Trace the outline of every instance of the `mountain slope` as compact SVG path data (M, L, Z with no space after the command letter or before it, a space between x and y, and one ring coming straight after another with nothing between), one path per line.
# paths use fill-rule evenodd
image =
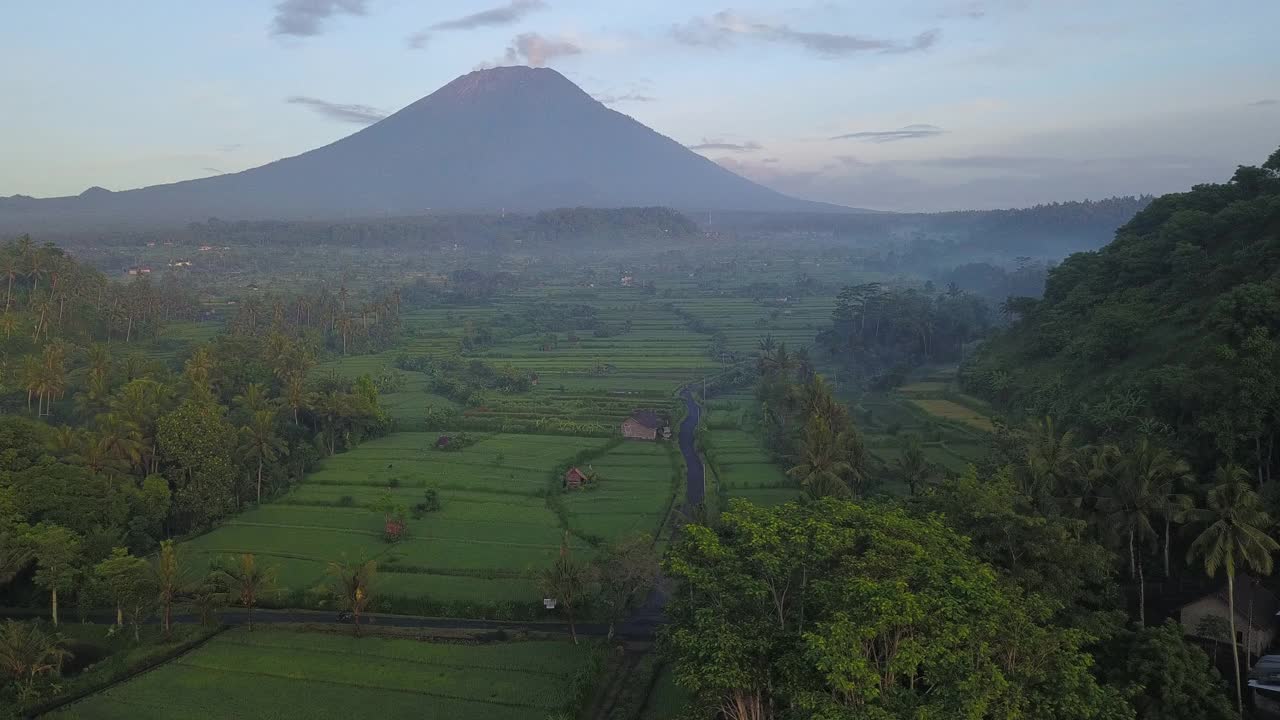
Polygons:
M313 218L419 214L430 211L534 210L558 207L666 206L689 209L782 211L842 209L787 197L740 177L624 115L603 106L553 69L505 67L472 72L379 122L327 146L238 173L114 193L95 188L77 197L40 200L18 197L0 200L0 226L61 216L64 221L187 221L216 216L226 219Z
M1261 167L1240 167L1228 183L1200 185L1189 192L1161 196L1117 231L1115 241L1098 251L1075 254L1049 273L1043 300L1012 301L1009 308L1023 318L983 346L961 372L968 388L1008 407L1051 416L1094 435L1109 436L1138 431L1176 434L1179 447L1191 448L1207 466L1226 456L1269 475L1273 456L1280 457L1274 438L1280 434L1280 154L1279 150Z

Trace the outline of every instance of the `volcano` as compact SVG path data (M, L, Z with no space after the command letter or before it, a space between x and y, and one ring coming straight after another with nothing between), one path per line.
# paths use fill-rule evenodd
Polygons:
M665 206L685 210L816 211L845 209L788 197L735 174L623 114L604 106L554 69L501 66L469 73L384 119L327 146L241 172L120 192L94 188L76 197L37 199L21 196L0 199L0 226L16 230L53 224L64 228L103 223L138 225L206 220L317 219L418 215L441 212L533 211L561 207L616 207Z

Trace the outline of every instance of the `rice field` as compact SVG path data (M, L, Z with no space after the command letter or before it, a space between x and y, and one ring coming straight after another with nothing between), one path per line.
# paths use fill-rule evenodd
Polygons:
M678 472L679 466L670 444L628 440L592 461L586 470L594 470L599 476L597 483L587 489L565 493L561 501L566 511L570 528L577 534L606 541L615 541L637 533L658 537L674 498L683 484Z
M994 430L993 425L988 417L970 408L952 401L943 399L926 399L912 398L912 403L929 414L946 420L960 422L986 432Z
M532 578L555 557L564 534L558 518L545 499L554 471L581 451L602 449L607 441L597 438L500 434L488 434L471 447L449 452L431 449L439 434L405 432L366 442L352 451L329 458L299 486L275 502L245 512L218 528L184 544L184 550L202 560L251 551L263 562L277 567L277 584L282 591L310 591L323 583L325 563L344 557L379 560L378 604L385 611L416 597L444 603L535 603L539 598ZM372 508L385 494L408 506L422 500L428 487L438 490L443 509L408 521L408 537L392 545L383 540L383 515ZM576 539L570 545L586 555L590 547ZM669 489L669 470L658 480Z
M511 720L541 718L575 709L581 686L593 678L593 647L561 641L525 641L468 645L435 643L410 639L338 635L259 626L253 633L243 628L231 629L193 651L125 683L93 695L45 717L90 720L202 719L206 718L340 720L358 717Z

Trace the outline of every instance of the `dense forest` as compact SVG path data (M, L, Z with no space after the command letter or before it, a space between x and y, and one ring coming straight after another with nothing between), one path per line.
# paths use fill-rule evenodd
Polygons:
M473 248L510 248L527 242L560 246L569 242L577 246L605 241L629 241L660 236L678 239L696 235L698 226L678 212L665 208L622 208L614 209L572 208L529 214L441 214L389 219L370 219L347 221L226 221L214 218L173 230L125 230L95 233L79 232L57 238L69 244L134 245L141 241L167 241L190 245L250 244L286 248L296 246L329 245L348 247L425 246L435 249L459 244Z
M1280 326L1280 151L1260 167L1241 167L1227 183L1202 185L1190 191L1163 196L1117 231L1114 242L1098 251L1073 255L1049 273L1043 299L1012 299L1004 309L1019 320L987 343L962 369L967 387L1011 410L1034 415L1051 415L1091 437L1135 433L1154 436L1183 450L1202 469L1225 457L1248 467L1260 486L1267 486L1276 468L1280 355L1276 345Z
M1129 197L1044 204L1020 209L931 213L867 213L788 215L739 213L716 215L715 227L743 232L824 233L842 241L874 243L888 235L908 244L899 251L913 255L912 246L928 245L935 261L961 262L978 258L1061 257L1071 252L1096 248L1106 244L1116 229L1153 201L1151 196Z
M901 383L911 368L930 363L956 362L962 358L966 344L985 336L994 321L990 307L982 298L965 292L953 283L941 293L929 282L922 288L898 288L869 283L844 288L838 296L830 327L818 334L817 343L841 369L840 377L856 386L893 387Z

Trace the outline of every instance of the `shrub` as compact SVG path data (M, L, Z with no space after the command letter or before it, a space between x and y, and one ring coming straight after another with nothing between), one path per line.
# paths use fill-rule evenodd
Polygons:
M355 500L353 496L349 495L342 495L337 501L337 507L353 507L355 504Z

